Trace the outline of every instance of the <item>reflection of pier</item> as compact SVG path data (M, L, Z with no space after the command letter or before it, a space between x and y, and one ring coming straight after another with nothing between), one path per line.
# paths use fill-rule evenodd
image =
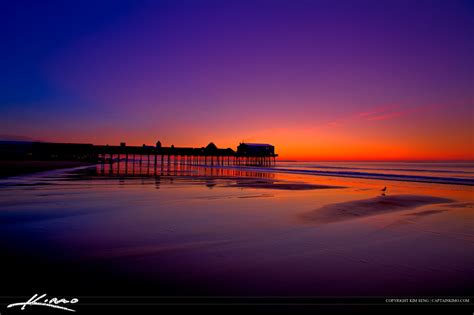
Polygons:
M160 142L158 141L156 146L126 146L124 142L119 146L94 146L94 150L98 160L102 162L117 163L123 162L127 164L129 160L137 161L141 164L146 163L155 165L155 169L158 165L173 165L218 166L271 166L275 165L275 160L278 155L274 153L274 147L267 144L251 144L241 143L236 152L230 148L224 149L220 149L211 142L207 147L198 148L176 147L162 147Z
M93 174L108 179L117 178L120 185L124 185L128 182L138 181L144 184L153 182L156 189L160 189L162 184L185 183L189 183L203 185L212 188L218 185L241 187L249 183L265 183L270 185L275 182L275 173L268 172L249 170L237 167L231 168L173 164L156 164L144 162L130 160L127 162L123 159L121 162L113 163L102 163L97 165Z

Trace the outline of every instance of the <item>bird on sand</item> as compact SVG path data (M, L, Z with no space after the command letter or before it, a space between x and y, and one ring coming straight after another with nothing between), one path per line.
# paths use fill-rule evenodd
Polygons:
M387 187L383 187L385 188L381 189L382 193L382 196L385 196L385 192L387 191Z

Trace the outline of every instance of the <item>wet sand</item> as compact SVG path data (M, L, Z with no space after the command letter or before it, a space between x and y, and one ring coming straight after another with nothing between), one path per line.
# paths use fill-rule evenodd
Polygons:
M135 176L109 170L107 165L65 172L50 172L4 180L0 195L0 251L4 253L0 278L9 285L0 291L4 295L28 295L33 287L38 292L59 292L65 295L90 295L237 296L342 296L407 295L468 295L473 292L474 262L474 220L472 191L471 187L392 182L384 182L392 193L381 199L379 181L283 175L251 171L244 177L241 171L187 168L176 171L160 171L135 169ZM326 220L319 224L310 216L303 221L300 217L318 212L326 212ZM345 187L340 189L317 189L321 187Z
M450 203L454 201L450 199L420 195L393 195L391 196L380 196L373 198L326 205L314 211L302 215L302 217L309 221L319 223L329 223L355 219L386 213L413 209L422 206L434 204Z
M341 186L322 185L303 183L280 182L262 181L255 182L253 181L247 181L245 182L240 182L233 184L228 185L228 187L248 188L257 189L267 189L290 190L305 190L326 189L330 189L345 188Z

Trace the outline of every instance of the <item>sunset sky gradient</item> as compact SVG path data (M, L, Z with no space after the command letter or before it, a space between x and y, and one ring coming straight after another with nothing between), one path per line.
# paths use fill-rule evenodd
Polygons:
M3 1L0 5L1 44L0 57L0 138L5 139L37 139L46 141L115 144L124 141L131 145L152 144L160 139L163 145L188 146L203 146L212 141L220 147L236 147L240 141L273 143L283 159L324 160L474 160L474 6L472 1L242 1L19 1Z

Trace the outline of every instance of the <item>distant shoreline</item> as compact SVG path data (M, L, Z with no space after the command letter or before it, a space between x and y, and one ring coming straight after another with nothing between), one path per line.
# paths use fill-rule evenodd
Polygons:
M83 166L92 165L97 164L92 162L76 161L48 161L26 160L0 160L0 178L3 178L27 174L45 171Z

